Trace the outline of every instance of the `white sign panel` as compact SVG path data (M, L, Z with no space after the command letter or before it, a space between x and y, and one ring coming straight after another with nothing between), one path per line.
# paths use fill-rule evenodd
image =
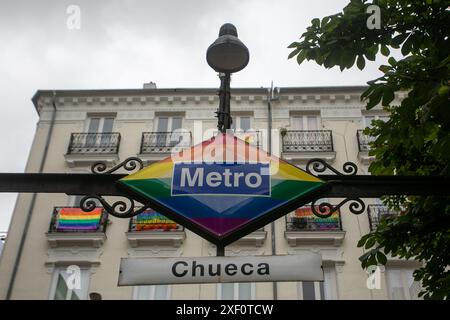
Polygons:
M300 255L272 256L249 256L227 257L208 257L190 258L186 257L172 258L123 258L120 265L119 286L166 284L211 283L236 282L260 282L283 281L323 281L322 259L320 254L309 253Z

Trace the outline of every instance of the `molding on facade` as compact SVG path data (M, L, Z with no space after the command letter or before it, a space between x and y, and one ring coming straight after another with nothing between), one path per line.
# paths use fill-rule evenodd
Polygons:
M369 165L375 158L374 156L370 156L368 155L368 151L358 151L358 158L359 162L365 165Z
M176 248L181 246L187 236L184 230L182 231L166 231L168 232L160 231L148 231L130 232L126 232L126 237L131 247L134 248L144 246L167 246Z
M327 152L315 152L303 151L301 152L282 152L282 159L286 160L295 164L297 163L300 164L304 164L310 160L314 158L318 158L326 161L330 163L333 163L336 157L336 153L335 151Z
M183 247L160 246L156 245L151 246L142 246L134 248L131 248L127 250L128 257L132 258L155 257L177 257L182 256L183 252Z
M91 273L95 273L97 267L102 263L100 258L103 253L103 248L88 247L72 246L70 247L64 247L52 248L48 249L47 253L48 257L45 263L46 268L48 273L52 273L55 267L74 265L81 267L85 266L91 268Z
M57 232L53 233L46 233L47 241L51 248L66 247L89 247L98 248L103 245L103 244L106 239L106 234L101 232Z
M345 238L345 231L291 231L285 231L285 237L289 245L289 246L308 245L323 245L340 246Z
M263 230L257 230L247 235L233 243L231 246L244 246L259 247L263 246L266 240L267 236L267 231Z
M106 162L108 167L116 165L119 161L119 157L118 154L103 154L100 153L96 154L65 154L64 157L67 164L70 168L78 167L82 167L84 166L89 167L93 164L97 162Z

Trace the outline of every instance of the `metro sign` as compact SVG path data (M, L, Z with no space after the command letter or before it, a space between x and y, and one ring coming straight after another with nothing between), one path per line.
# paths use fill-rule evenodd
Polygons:
M182 151L119 180L120 185L133 194L134 198L149 205L156 210L215 244L226 245L278 218L312 200L327 188L327 183L299 168L241 140L229 133L219 133L218 135L191 148Z

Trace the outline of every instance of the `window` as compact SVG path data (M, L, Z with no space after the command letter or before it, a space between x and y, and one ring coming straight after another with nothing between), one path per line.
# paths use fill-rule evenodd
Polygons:
M295 116L291 117L291 126L292 130L318 130L319 128L319 120L318 116L314 115L306 115L302 116Z
M87 137L86 144L91 146L98 145L106 145L110 143L112 138L110 134L105 133L112 133L114 121L114 117L110 116L102 117L93 116L88 118L87 133L91 133ZM98 133L103 135L94 135Z
M298 300L332 300L337 299L337 294L336 279L335 270L334 266L330 267L324 267L324 281L306 281L298 282Z
M50 295L50 300L80 300L87 299L88 286L89 282L89 269L85 268L73 268L69 267L61 267L55 268L52 281Z
M406 268L387 268L386 270L387 286L389 299L394 300L418 300L418 293L420 292L421 288L420 282L414 280L413 275L414 269Z
M233 116L233 122L231 128L236 131L249 131L252 127L251 122L252 124L252 121L251 116Z
M133 296L133 300L169 300L170 298L170 287L167 285L149 285L147 286L136 286L134 287Z
M253 300L255 296L255 283L221 283L223 284L218 284L217 291L218 289L217 296L219 300Z
M88 133L110 133L113 131L114 117L90 117L89 120L87 130Z
M182 123L183 118L180 116L168 117L170 116L161 116L157 118L157 132L171 132L182 128Z
M157 118L157 130L158 134L156 138L156 146L162 147L167 146L171 146L171 147L175 146L181 142L183 138L183 135L176 134L172 134L172 132L177 131L182 128L183 118L180 116L161 116Z

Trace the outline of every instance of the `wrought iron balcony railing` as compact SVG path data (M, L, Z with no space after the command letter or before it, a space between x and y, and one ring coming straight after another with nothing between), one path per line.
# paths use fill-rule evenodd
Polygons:
M262 145L262 132L258 130L246 130L248 131L240 130L234 130L234 135L240 139L245 141L254 146L259 147Z
M102 233L106 232L108 217L107 212L102 208L98 207L90 212L84 212L80 207L54 207L49 229L48 233L61 233L74 232L78 233L93 232L97 232Z
M282 138L283 148L283 152L330 152L334 151L333 145L332 132L331 130L288 130L283 134Z
M258 130L243 130L239 129L233 130L234 129L230 129L228 130L232 130L234 135L238 138L245 141L250 144L257 147L261 147L263 139L262 132ZM213 132L213 136L217 135L218 131L216 130L214 131Z
M184 227L180 225L160 214L154 211L149 210L130 218L128 232L166 232L183 231Z
M68 154L90 154L94 153L99 154L117 154L119 149L121 137L120 133L110 132L112 133L72 133L68 149Z
M391 216L395 216L399 215L399 212L392 210L386 206L384 205L379 205L371 204L373 205L368 205L367 209L368 213L370 228L371 231L375 231L378 226L381 220L387 217Z
M173 151L180 151L191 146L192 137L191 132L144 132L142 135L140 154L151 153L169 153Z
M341 219L339 210L334 213L328 218L320 218L314 215L310 207L302 207L297 209L294 213L291 213L285 216L286 226L286 231L342 231Z
M366 152L370 150L370 146L369 143L373 141L375 138L364 134L363 130L362 129L358 129L360 130L357 130L357 134L358 146L359 152Z

